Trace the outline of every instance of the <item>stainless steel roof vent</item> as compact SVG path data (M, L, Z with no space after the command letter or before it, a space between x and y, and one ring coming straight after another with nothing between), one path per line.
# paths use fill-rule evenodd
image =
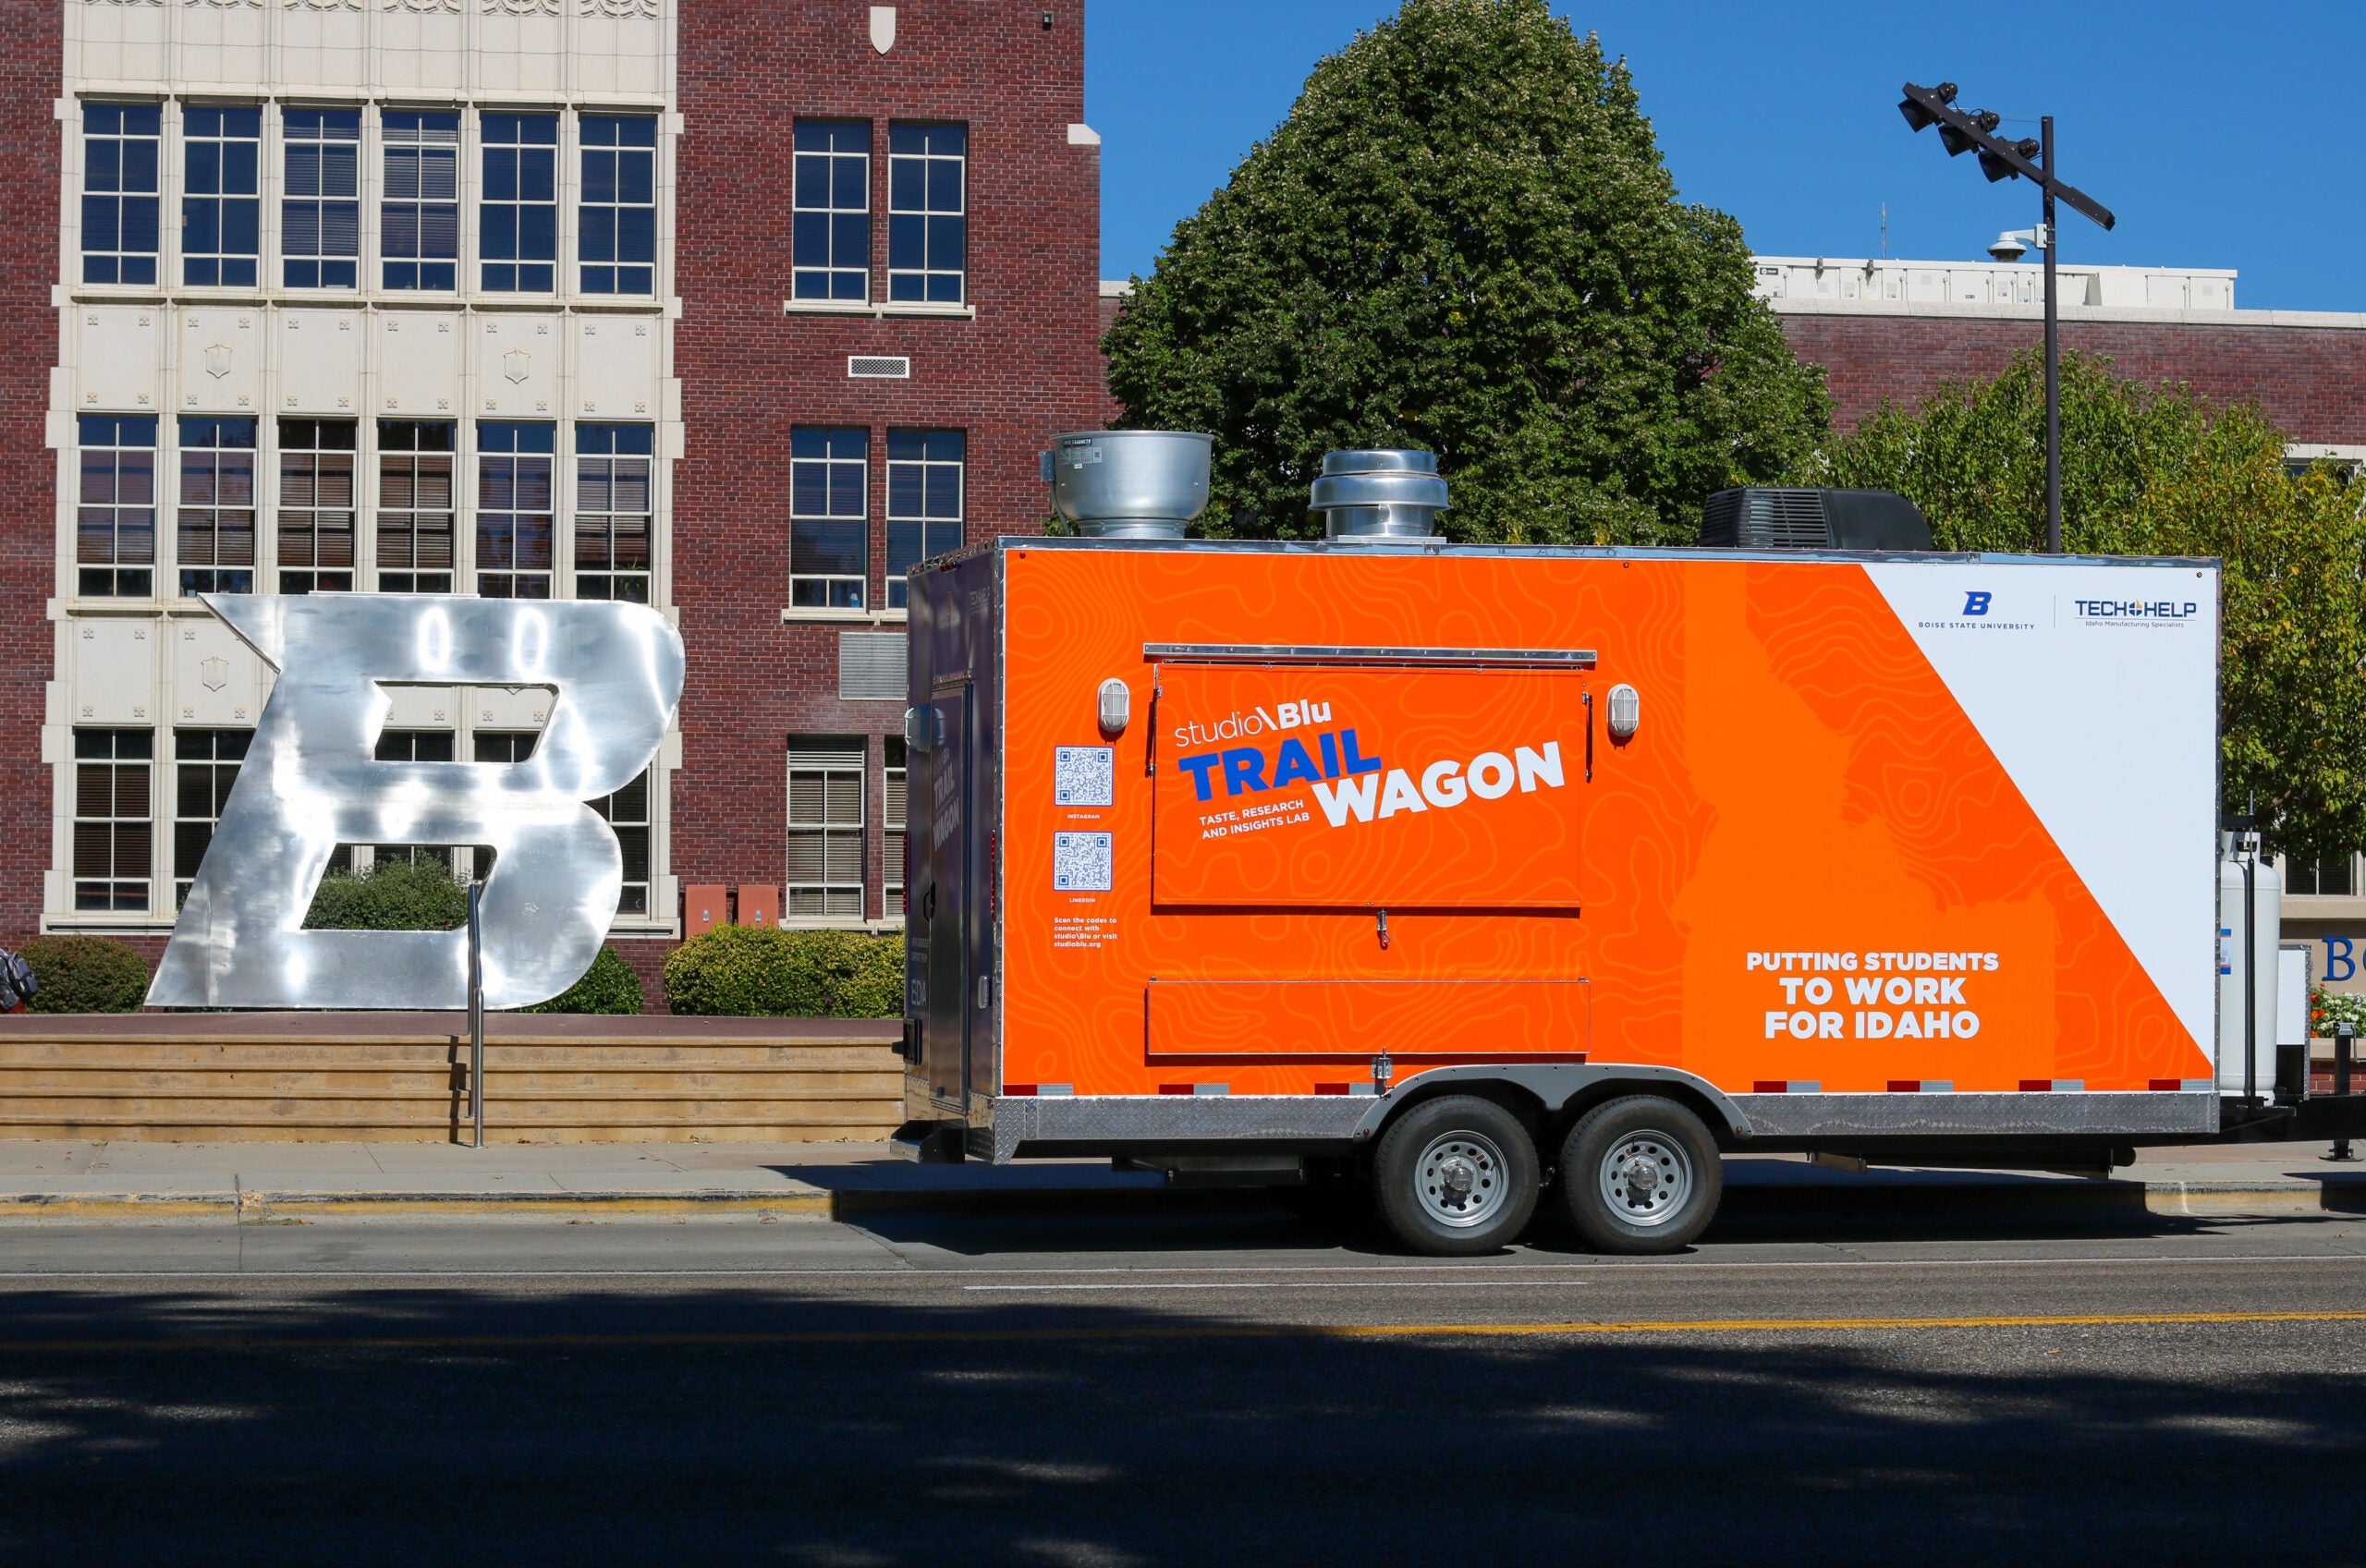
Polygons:
M1084 537L1175 539L1183 537L1186 524L1209 503L1212 435L1195 432L1150 431L1100 431L1062 433L1054 437L1053 449L1041 455L1042 478L1051 487L1055 510Z
M1325 515L1327 538L1335 541L1428 537L1434 533L1435 514L1449 504L1447 484L1437 476L1434 455L1424 451L1370 449L1329 452L1323 459L1322 475L1311 484L1311 507Z

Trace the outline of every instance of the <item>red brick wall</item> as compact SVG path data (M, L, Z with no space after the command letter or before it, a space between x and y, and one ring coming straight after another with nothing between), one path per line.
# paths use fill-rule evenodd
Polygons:
M0 943L14 948L37 933L45 870L50 863L50 778L40 760L45 683L53 666L53 630L44 607L55 587L56 458L46 444L49 368L56 362L59 320L50 298L51 282L58 273L57 204L65 129L52 115L63 72L62 6L53 3L0 6L0 139L12 152L0 166L0 201L11 220L0 228L0 340L18 346L0 365Z
M1104 423L1097 302L1099 151L1068 143L1067 126L1083 121L1083 0L898 0L895 47L881 56L868 41L868 6L847 0L785 6L774 0L698 0L682 7L677 262L683 313L675 342L688 446L675 474L673 565L689 668L681 713L683 764L673 781L672 870L681 883L782 883L786 874L786 740L792 735L869 735L874 782L883 735L900 731L902 703L840 703L835 697L837 626L782 624L789 594L789 436L798 424L865 425L872 431L872 602L883 605L884 431L890 426L967 430L969 537L1038 530L1047 509L1035 456L1054 432ZM884 295L887 122L904 118L965 121L970 130L969 295L976 319L845 318L783 312L788 296L793 122L803 115L873 121L873 298ZM909 382L848 381L848 354L910 355ZM875 781L868 811L872 913L878 913L880 801Z
M2119 375L2142 382L2182 381L2216 402L2256 400L2292 442L2334 444L2366 444L2366 331L2273 325L2205 325L2134 322L2065 322L2060 329L2063 348L2112 357ZM1779 319L1799 358L1825 367L1835 401L1835 424L1850 428L1886 397L1911 405L1945 381L1992 376L2019 352L2043 341L2039 322L1929 317L1786 314Z

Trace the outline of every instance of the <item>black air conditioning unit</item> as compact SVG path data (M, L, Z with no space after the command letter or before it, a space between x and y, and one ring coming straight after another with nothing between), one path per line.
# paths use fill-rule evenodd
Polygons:
M1705 504L1701 541L1703 547L1754 550L1814 549L1884 552L1929 552L1934 548L1928 522L1909 500L1889 492L1863 490L1753 487L1722 491L1710 496Z

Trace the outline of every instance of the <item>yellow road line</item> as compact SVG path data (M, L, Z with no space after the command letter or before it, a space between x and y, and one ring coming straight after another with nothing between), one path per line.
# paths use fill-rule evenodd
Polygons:
M741 1347L858 1344L1132 1342L1315 1338L1577 1336L1903 1330L2366 1322L2366 1311L2290 1311L1769 1319L1581 1320L1527 1323L1410 1323L1317 1325L1177 1325L1154 1327L795 1331L728 1333L507 1334L332 1337L298 1336L0 1341L0 1355L177 1351L393 1350L401 1351Z

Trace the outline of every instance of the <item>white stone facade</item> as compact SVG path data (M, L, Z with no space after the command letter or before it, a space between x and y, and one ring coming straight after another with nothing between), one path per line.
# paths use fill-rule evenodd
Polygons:
M648 601L670 612L670 470L683 445L673 360L673 176L677 113L673 0L65 0L65 74L55 109L65 150L49 439L57 455L55 657L43 733L44 760L55 767L54 850L44 892L45 930L163 932L174 919L177 730L250 728L271 685L268 670L183 590L177 526L185 416L252 421L252 586L278 589L282 420L348 422L353 434L353 588L376 590L382 419L450 426L452 590L479 590L480 422L549 429L553 553L547 591L574 595L581 444L616 426L648 443ZM153 731L152 890L144 910L78 898L76 730ZM78 540L86 416L153 420L153 554L149 591L90 592L88 546ZM488 289L486 113L555 118L555 252L549 288ZM134 282L86 281L84 215L91 173L116 152L91 152L85 119L92 103L157 105L154 262ZM192 182L202 188L189 115L224 105L260 110L252 285L192 284L180 249ZM287 111L357 111L358 228L351 286L304 286L284 266L300 225ZM390 115L457 115L457 251L450 288L393 286L400 174ZM650 286L591 286L596 223L585 188L588 138L622 120L653 126L653 215ZM531 731L547 716L541 691L396 690L392 728L452 732L455 757L468 760L478 730ZM677 738L652 774L645 909L619 914L619 934L672 931L677 898L665 855L665 776L679 760Z

